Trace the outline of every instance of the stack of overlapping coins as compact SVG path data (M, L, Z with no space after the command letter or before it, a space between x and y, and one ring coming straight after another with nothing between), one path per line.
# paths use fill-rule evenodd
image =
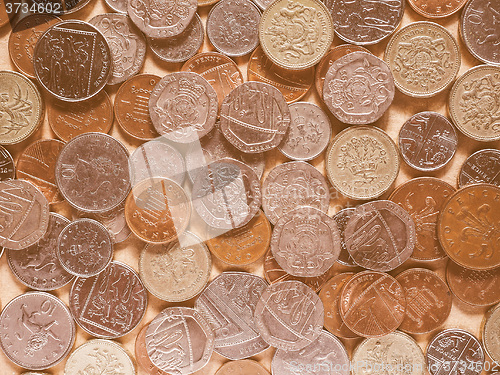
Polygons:
M500 4L497 0L407 0L237 0L135 0L27 1L3 0L0 10L0 145L0 223L0 246L6 250L0 261L0 337L2 374L301 375L400 375L491 374L500 372Z

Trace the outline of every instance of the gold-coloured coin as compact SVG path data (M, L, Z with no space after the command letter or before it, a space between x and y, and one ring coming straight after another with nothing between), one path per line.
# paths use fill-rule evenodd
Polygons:
M458 73L460 66L460 53L458 44L450 32L443 27L433 22L414 22L398 31L391 39L387 46L384 57L390 67L393 74L396 87L404 94L414 97L432 97L446 89L453 81Z
M262 48L271 61L283 68L294 70L306 69L318 63L329 50L333 41L333 21L330 13L326 6L319 0L301 0L297 2L290 0L276 0L266 8L262 16L259 27L259 37Z
M481 336L483 343L485 349L491 359L497 363L500 363L500 305L497 305L489 310L485 315L483 320L482 327Z
M389 189L397 177L399 170L399 156L397 148L393 140L381 129L368 126L352 126L339 133L334 139L329 147L326 157L326 168L329 179L335 189L348 198L360 200L367 200L377 198Z

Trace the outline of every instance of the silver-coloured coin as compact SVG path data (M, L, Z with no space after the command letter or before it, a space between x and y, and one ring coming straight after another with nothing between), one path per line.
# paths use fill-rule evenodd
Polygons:
M126 0L105 0L105 3L113 10L117 12L127 14L127 7L128 1Z
M500 186L500 150L494 149L482 149L469 156L462 165L458 178L458 186L461 188L468 184L477 183L487 183Z

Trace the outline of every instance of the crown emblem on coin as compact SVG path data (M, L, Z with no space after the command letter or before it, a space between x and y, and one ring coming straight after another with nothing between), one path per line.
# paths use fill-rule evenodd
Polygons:
M195 101L199 99L201 95L205 92L205 88L201 85L195 83L187 79L181 78L179 81L179 85L178 94L185 95L189 96L191 99Z

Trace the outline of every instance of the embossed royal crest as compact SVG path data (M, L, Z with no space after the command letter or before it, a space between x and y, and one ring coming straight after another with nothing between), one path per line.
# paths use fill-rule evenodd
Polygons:
M151 261L151 266L154 277L165 279L169 284L171 283L177 286L191 277L196 277L197 271L195 256L195 250L189 247L180 247L177 243L166 248L160 248Z
M290 148L295 149L300 147L305 144L306 145L302 147L306 147L309 151L308 143L316 144L320 142L324 133L321 125L317 122L312 119L302 116L298 116L294 121L294 126L290 128L287 140L287 144Z
M140 14L144 24L153 27L158 24L171 27L176 19L184 19L188 17L190 12L189 11L190 4L189 0L162 0L164 1L156 0L132 0L130 3L131 8L138 14Z

